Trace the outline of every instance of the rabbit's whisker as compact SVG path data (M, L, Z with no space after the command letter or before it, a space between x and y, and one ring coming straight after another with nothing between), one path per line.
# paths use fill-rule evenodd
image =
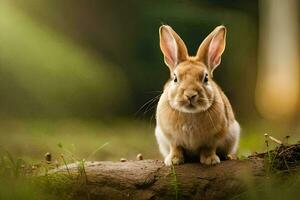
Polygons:
M141 111L144 109L146 109L143 114L147 114L146 113L153 108L152 106L151 109L148 108L153 105L154 102L160 98L161 94L158 95L152 98L145 103L136 111L135 115L136 115Z

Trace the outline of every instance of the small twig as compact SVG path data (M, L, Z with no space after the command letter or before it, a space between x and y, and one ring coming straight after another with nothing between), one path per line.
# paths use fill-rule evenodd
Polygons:
M282 156L280 155L290 150L291 149L295 148L297 146L291 146L285 149L279 153L279 156Z
M281 145L283 144L283 142L271 136L267 136L269 137L269 139L278 144Z
M264 134L265 138L265 142L268 148L269 146L268 139L269 139L274 142L280 145L284 144L283 143L282 141L271 136L266 133Z

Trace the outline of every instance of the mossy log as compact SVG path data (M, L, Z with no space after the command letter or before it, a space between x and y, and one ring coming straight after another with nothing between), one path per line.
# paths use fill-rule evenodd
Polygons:
M69 182L71 190L67 190L57 184L52 184L52 190L58 191L62 190L69 191L69 196L73 199L171 199L230 199L244 192L247 188L249 182L256 184L261 183L268 175L270 167L266 165L265 155L272 156L272 159L280 158L278 148L268 154L257 154L246 159L242 160L226 160L215 166L206 166L199 163L187 163L182 165L171 167L165 166L162 161L152 160L129 161L123 162L99 161L101 162L86 162L84 171L78 169L78 164L72 164L68 165L68 170L64 167L52 171L47 177L48 179L57 175L64 175L67 177L72 177L71 182ZM293 169L299 169L299 158L293 158L295 162L293 162ZM292 148L299 156L300 149L300 145L291 145L296 148ZM288 146L279 151L284 151L292 146ZM277 170L285 170L284 167Z

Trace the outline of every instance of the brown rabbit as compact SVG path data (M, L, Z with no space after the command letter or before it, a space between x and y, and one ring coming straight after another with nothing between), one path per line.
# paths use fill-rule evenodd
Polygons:
M206 38L199 47L196 56L189 56L187 49L183 41L170 26L162 25L159 30L160 42L160 46L166 64L170 70L170 78L165 85L157 107L156 118L157 123L155 133L161 154L163 155L165 164L169 166L184 163L185 158L190 157L198 158L201 163L209 165L220 163L219 156L226 157L224 156L235 154L239 143L240 127L236 120L231 106L229 101L218 85L212 79L213 71L221 63L221 56L225 48L226 38L226 28L223 26L216 27Z

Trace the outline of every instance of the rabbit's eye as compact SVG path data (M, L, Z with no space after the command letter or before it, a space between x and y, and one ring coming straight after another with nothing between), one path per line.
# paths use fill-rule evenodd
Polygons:
M179 80L177 80L177 77L174 73L174 81L175 83Z
M207 73L204 75L203 82L206 83L208 82L208 75Z

